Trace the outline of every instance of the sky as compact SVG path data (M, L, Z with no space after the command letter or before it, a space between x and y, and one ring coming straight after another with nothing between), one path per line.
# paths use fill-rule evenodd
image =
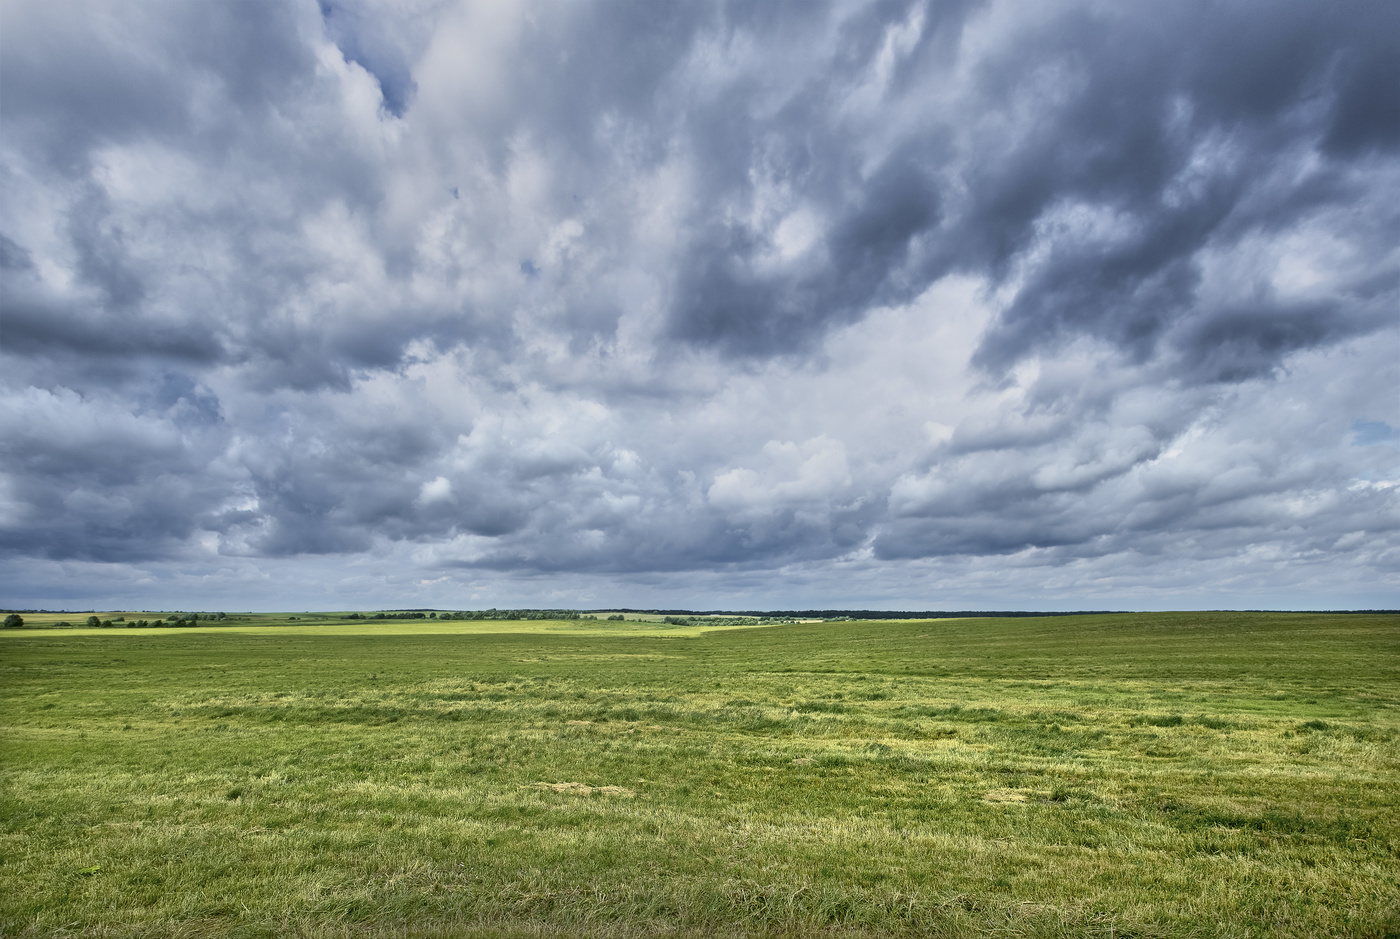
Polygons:
M11 608L261 610L420 608L1007 609L1397 608L1400 604L1400 9L1392 0L1137 3L1053 1L609 2L109 2L4 0L0 31L0 604Z

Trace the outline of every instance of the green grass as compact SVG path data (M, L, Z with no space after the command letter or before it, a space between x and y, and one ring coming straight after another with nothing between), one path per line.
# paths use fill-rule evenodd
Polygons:
M1034 619L811 624L714 631L641 622L351 622L301 613L291 626L13 631L1 634L0 935L9 936L1132 936L1400 936L1400 616L1177 613Z

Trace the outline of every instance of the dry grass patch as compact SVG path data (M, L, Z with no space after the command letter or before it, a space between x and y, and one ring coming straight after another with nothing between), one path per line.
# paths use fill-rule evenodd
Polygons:
M983 801L991 803L1024 803L1028 801L1031 794L1024 790L1002 789L994 789L986 792L981 796Z
M634 790L615 785L593 786L577 782L538 782L537 787L559 793L584 796L590 796L596 793L629 797L635 796Z

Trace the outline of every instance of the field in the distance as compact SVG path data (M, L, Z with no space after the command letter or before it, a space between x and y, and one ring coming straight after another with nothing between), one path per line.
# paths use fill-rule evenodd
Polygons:
M0 936L808 936L1398 936L1400 925L1400 616L1186 613L1029 619L809 624L712 631L635 622L485 623L297 621L294 625L0 632L0 817Z

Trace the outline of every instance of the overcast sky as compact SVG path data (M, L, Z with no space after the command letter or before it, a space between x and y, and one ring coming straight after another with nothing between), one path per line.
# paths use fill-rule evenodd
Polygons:
M1377 2L499 2L5 2L0 8L0 606L241 609L577 607L992 609L1345 608L1400 606L1400 5Z

